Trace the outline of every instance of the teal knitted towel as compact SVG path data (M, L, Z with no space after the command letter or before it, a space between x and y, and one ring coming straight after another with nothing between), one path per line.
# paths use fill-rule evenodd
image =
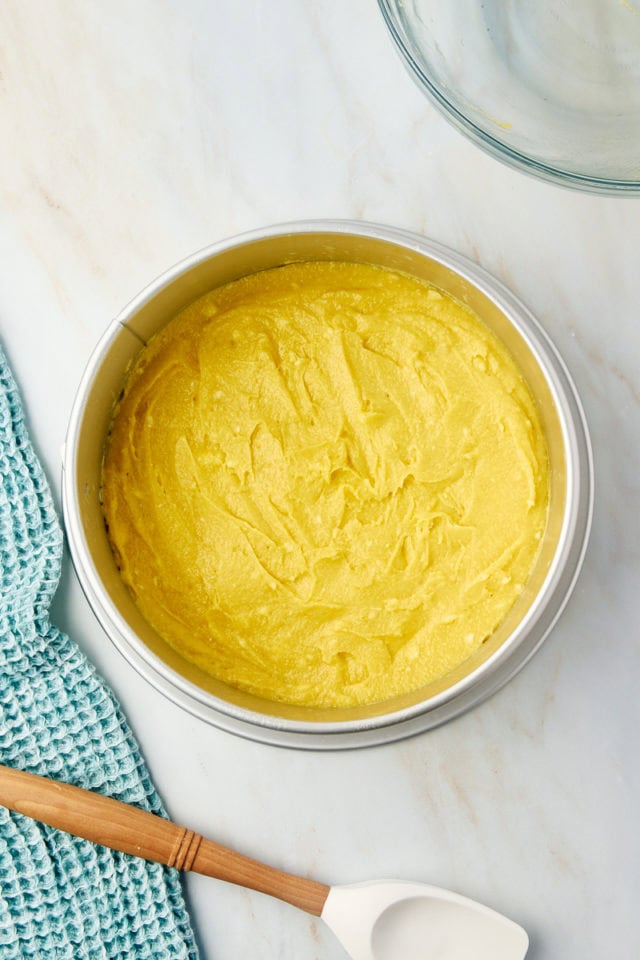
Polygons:
M46 479L29 440L17 388L0 347L0 763L69 782L163 814L163 809L131 732L111 692L75 644L49 622L49 607L61 574L62 534ZM111 960L116 958L162 960L196 960L198 954L176 871L100 847L31 821L0 806L0 957L4 960Z

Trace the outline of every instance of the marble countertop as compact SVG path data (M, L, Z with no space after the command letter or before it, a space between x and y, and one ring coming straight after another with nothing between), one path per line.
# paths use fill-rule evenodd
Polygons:
M407 77L373 0L244 2L149 0L8 0L0 10L0 115L4 141L0 161L0 336L23 393L32 434L60 503L60 450L77 384L89 355L108 322L151 278L196 249L246 229L299 218L346 217L387 223L420 232L470 257L498 276L533 310L567 361L584 403L593 440L597 489L593 533L581 578L562 618L536 657L507 687L467 715L436 730L392 745L342 753L298 752L249 742L205 725L167 701L132 670L104 635L84 599L68 559L52 616L88 653L119 696L172 816L253 856L333 884L385 876L423 880L476 898L520 921L531 934L530 960L594 960L635 957L640 929L637 905L639 868L640 592L640 489L639 298L640 202L583 195L532 180L480 152L440 117ZM186 888L204 958L340 960L345 953L322 924L276 901L204 878L188 877Z

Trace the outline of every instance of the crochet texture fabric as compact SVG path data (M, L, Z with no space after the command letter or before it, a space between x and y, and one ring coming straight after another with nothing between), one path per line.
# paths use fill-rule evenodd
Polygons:
M58 779L121 799L157 813L164 812L131 732L111 692L75 644L49 622L49 607L61 574L62 534L46 479L29 440L17 388L0 347L0 542L1 564L0 611L0 763ZM198 955L177 872L77 839L0 807L0 957L4 960L103 960L107 958L195 960Z

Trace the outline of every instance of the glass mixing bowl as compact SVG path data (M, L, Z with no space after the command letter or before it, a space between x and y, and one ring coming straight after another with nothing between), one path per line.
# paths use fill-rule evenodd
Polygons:
M599 193L626 195L640 194L640 0L486 0L456 0L452 4L438 0L379 0L380 9L401 55L422 90L453 124L488 152L512 166L551 182Z

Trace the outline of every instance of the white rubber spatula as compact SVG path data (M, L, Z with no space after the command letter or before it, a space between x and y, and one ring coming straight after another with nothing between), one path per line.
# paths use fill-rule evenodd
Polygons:
M271 868L160 817L124 803L70 785L0 766L0 804L27 816L104 846L183 870L190 870L259 891L280 899L321 918L332 929L353 960L524 960L528 946L528 936L522 928L493 910L450 892L418 883L384 881L332 887Z

